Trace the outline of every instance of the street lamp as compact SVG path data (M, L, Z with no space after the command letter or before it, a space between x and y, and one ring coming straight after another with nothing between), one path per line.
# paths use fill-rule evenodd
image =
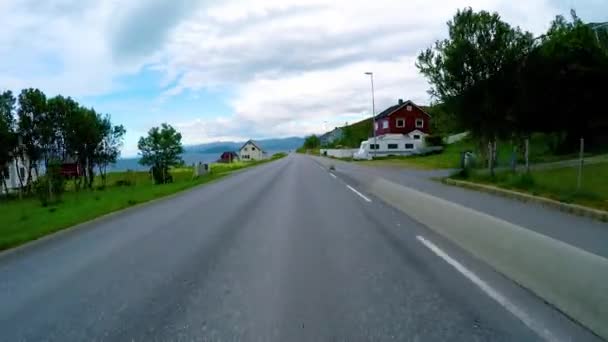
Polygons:
M372 104L372 128L374 141L373 146L374 147L373 151L374 151L373 155L376 156L376 150L377 146L376 139L375 115L375 108L374 87L374 83L373 72L365 72L365 75L369 75L371 80L371 84Z

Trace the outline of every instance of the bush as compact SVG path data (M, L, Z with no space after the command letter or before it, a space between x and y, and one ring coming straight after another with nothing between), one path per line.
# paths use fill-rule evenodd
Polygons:
M435 135L429 135L424 138L426 146L444 146L443 138L441 136Z
M65 190L65 179L61 173L61 164L57 162L50 162L47 169L46 175L39 177L33 184L35 193L43 207L53 203L59 202L63 193Z
M133 185L133 182L131 180L127 179L119 179L121 180L117 180L114 185L118 187L122 187L131 186Z

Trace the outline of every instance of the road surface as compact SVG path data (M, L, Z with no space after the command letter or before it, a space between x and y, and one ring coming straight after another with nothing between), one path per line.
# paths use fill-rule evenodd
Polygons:
M361 175L370 175L387 179L394 182L496 217L535 231L542 234L603 257L608 259L608 234L607 223L559 211L554 208L547 207L537 203L529 203L459 187L446 185L432 179L433 178L449 176L454 170L440 170L426 171L394 167L369 167L354 163L334 161L337 174L356 184L356 178ZM604 175L596 175L600 177Z
M598 338L523 289L416 222L322 168L311 157L291 155L281 160L263 165L175 197L123 212L51 239L0 256L0 340L111 341L241 341L535 341L543 339L593 341Z

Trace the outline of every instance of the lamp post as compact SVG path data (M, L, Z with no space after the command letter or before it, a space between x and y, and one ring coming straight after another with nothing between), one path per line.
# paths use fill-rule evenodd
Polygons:
M375 116L375 107L374 86L374 81L373 72L365 72L365 75L369 75L371 80L371 84L372 104L372 123L373 139L374 137L373 143L374 147L373 151L374 151L373 155L376 156L376 150L377 146L376 137Z

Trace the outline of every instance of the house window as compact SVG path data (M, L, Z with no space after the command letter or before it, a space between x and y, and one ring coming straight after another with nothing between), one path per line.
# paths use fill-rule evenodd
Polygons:
M251 150L254 151L255 151L255 147L252 147Z
M413 106L409 105L407 106L406 107L407 112L408 111L412 111L412 107Z
M405 149L412 149L414 148L414 144L408 143L405 144Z
M415 127L418 128L423 128L424 126L424 120L422 119L416 119L415 123Z
M389 124L388 120L384 120L382 123L382 128L385 129L389 128Z
M420 140L421 139L420 135L414 135L413 138L415 140Z
M245 159L249 159L250 158L249 155L242 155L242 157L240 158Z
M379 148L379 144L370 144L370 149L373 150L378 150Z
M248 151L248 148L246 147L242 149L246 152Z
M396 126L397 128L401 128L405 127L405 119L401 118L400 118L396 120Z
M10 180L10 176L9 169L10 168L6 167L2 169L2 174L3 178L8 180L9 178Z
M22 179L25 179L25 169L24 167L20 167L19 171L20 175L21 180Z
M388 149L398 149L398 144L388 144Z

